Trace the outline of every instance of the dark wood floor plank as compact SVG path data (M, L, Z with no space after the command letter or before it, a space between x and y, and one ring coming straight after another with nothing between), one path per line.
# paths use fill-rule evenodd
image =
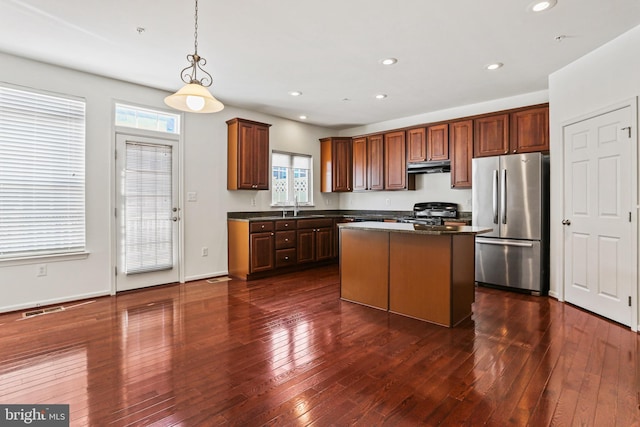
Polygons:
M250 426L329 425L397 426L440 425L455 426L640 425L640 337L619 325L553 299L477 287L472 317L450 329L339 300L339 269L336 265L249 282L234 280L212 284L203 281L163 286L65 305L64 311L22 320L21 313L0 314L0 403L69 403L72 426L191 426L224 425Z

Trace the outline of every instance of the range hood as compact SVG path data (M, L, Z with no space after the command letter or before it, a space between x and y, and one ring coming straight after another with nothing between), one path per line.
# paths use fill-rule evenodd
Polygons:
M444 161L430 161L414 163L408 163L407 165L408 173L412 174L435 173L445 173L450 172L450 160Z

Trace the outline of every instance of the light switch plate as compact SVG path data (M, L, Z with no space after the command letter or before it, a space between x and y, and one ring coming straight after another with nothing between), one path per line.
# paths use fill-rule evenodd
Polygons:
M190 202L196 202L197 200L197 192L187 192L187 201Z

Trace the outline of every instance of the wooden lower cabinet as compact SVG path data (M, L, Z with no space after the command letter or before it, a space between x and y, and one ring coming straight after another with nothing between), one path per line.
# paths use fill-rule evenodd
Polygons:
M228 272L231 277L247 280L263 277L299 267L307 268L317 263L335 260L336 256L333 237L334 219L330 218L317 219L262 221L228 220ZM297 230L298 222L302 224L303 229Z
M298 221L297 240L297 264L324 261L334 258L333 241L333 230L334 224L333 219L303 219Z
M273 269L275 265L274 262L274 232L266 232L262 233L252 233L250 236L250 272L258 272L267 271Z

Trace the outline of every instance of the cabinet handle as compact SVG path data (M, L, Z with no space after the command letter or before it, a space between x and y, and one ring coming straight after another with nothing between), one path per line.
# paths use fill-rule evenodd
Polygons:
M513 153L517 153L517 150L515 149L514 148Z
M284 257L285 260L289 260L289 257L287 256Z
M273 231L272 233L270 233L271 236L275 236L274 235Z
M286 222L284 226L287 227L288 227L289 224L287 223Z
M288 242L290 240L287 238L285 238L285 242Z
M266 226L262 225L261 228L264 229L265 227Z

